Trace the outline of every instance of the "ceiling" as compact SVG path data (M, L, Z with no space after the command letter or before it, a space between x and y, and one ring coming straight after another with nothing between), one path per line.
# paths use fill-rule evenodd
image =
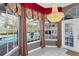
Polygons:
M51 7L52 3L36 3L39 4L41 6L45 8L47 8ZM58 3L58 7L64 7L69 5L73 3ZM0 5L3 5L5 3L0 3Z
M52 3L36 3L39 5L45 8L50 8L52 5ZM73 3L57 3L58 5L58 7L64 7L69 5ZM3 5L5 3L0 3L0 5Z
M52 6L52 3L36 3L39 4L41 6L45 8L48 8ZM64 7L69 5L73 3L58 3L58 7Z

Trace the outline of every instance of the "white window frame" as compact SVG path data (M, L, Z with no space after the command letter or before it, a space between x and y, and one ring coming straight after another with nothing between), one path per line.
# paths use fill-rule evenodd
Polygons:
M18 35L17 33L18 37L17 38L18 42L18 46L14 47L14 46L13 44L13 49L9 51L8 46L8 40L6 44L7 44L7 53L3 54L5 55L12 54L9 52L16 50L16 47L19 47L19 25L20 21L18 16L18 28L17 31L18 29ZM6 28L8 29L0 29L2 30L6 30L6 34L7 32L6 37L9 36L15 35L14 31L13 33L12 31L13 34L12 35L8 35L8 31L11 30L16 30L14 29L10 29ZM7 13L5 13L6 15L7 17ZM13 43L14 45L14 41L12 41ZM13 16L16 16L17 17L16 15ZM1 11L1 13L2 13L2 12ZM4 37L4 36L3 35L3 37Z

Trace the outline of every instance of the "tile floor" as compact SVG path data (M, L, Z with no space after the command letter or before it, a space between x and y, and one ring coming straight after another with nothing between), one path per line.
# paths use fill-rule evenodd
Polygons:
M66 54L66 52L67 50L62 48L52 47L44 47L46 48L41 48L37 50L30 53L29 52L29 56L70 56Z

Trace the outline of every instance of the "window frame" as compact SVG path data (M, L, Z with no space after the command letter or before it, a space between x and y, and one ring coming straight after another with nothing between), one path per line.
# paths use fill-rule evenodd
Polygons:
M9 46L8 48L9 44L8 46L9 43L7 39L7 44L6 42L7 46L7 51L3 56L8 54L12 51L17 47L19 47L19 30L20 26L19 27L20 23L20 22L19 18L20 19L19 15L15 15L15 13L11 14L8 13L1 10L0 11L0 17L2 12L3 13L8 16L7 14L12 15L18 18L17 20L18 22L18 29L17 29L15 30L18 30L17 33L13 32L12 32L11 36L17 35L17 42L15 48L14 45L15 44L13 40L12 42L13 44L12 47L13 47L9 52ZM8 37L10 33L7 32L10 30L14 31L15 29L4 29L0 29L2 30L6 30L6 37L7 35L6 39Z

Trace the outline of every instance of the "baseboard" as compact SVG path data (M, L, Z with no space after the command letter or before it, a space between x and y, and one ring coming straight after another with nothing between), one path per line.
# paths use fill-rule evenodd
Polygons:
M79 53L71 50L69 50L65 53L72 56L79 56Z
M41 47L40 47L33 49L27 52L30 53L31 53L37 50L41 49ZM58 46L53 46L47 45L44 47L56 47Z
M31 53L41 48L42 47L38 47L38 48L33 49L27 52L30 53Z
M58 47L56 46L46 45L45 47Z

